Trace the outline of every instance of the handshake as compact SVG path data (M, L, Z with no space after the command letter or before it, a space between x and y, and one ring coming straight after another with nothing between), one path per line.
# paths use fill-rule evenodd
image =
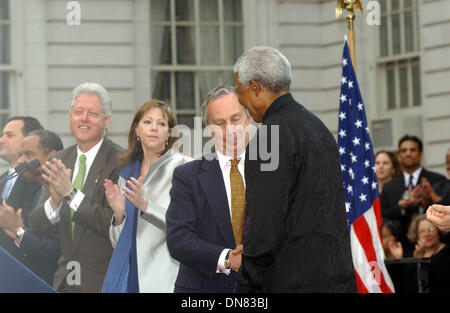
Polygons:
M230 251L229 256L230 268L236 272L238 271L241 264L242 259L243 245L241 244L242 245L238 245L235 249Z

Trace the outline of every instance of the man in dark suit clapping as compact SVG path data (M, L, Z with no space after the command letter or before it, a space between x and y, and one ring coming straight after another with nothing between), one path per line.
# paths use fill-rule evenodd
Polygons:
M0 139L0 157L8 162L10 169L0 176L0 181L15 172L14 168L19 164L21 146L25 136L31 132L43 128L40 123L36 118L27 116L16 116L10 118L3 128ZM39 183L35 182L26 181L22 175L10 179L0 185L0 201L5 200L7 204L16 211L20 208L24 211L23 218L26 223L29 210L32 208L35 194L41 188ZM0 246L6 250L16 258L21 259L13 240L0 227Z
M0 226L11 239L15 241L14 256L51 286L56 267L56 263L61 254L58 232L55 232L41 239L35 235L29 230L29 226L27 222L23 217L28 216L28 212L36 206L40 196L42 188L37 190L32 189L23 191L22 196L34 200L29 206L21 207L15 211L14 208L4 203L0 205ZM38 130L30 133L23 139L19 162L30 162L37 159L41 165L45 163L50 156L63 149L63 144L59 136L53 132L46 130ZM39 187L44 183L41 166L22 174L25 181L38 183Z

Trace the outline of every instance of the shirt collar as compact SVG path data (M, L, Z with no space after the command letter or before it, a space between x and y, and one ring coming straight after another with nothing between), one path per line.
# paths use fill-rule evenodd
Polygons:
M217 154L220 167L222 172L227 165L228 164L230 164L230 160L233 159L232 157L228 156L226 156L218 151L219 150L216 150L216 154ZM243 163L245 160L245 149L244 152L236 158L240 158L239 164Z
M92 162L97 154L103 142L104 138L102 138L98 143L89 150L88 151L83 153L79 148L77 145L77 160L78 160L80 155L83 154L86 156L86 160L89 162Z
M421 172L423 168L422 166L412 173L412 174L414 181L414 186L415 186L419 183L418 180ZM405 184L408 184L409 180L410 174L403 172Z

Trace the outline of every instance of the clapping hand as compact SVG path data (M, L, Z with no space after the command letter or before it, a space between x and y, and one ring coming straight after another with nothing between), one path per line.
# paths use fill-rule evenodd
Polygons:
M441 201L441 197L437 194L430 184L426 178L422 178L421 184L423 188L422 192L423 194L422 207L425 208L429 205L432 204L437 203Z
M71 181L71 170L66 168L61 160L57 159L53 159L53 163L48 161L41 167L43 171L42 177L49 184L49 188L51 199L51 205L55 211L60 205L64 197L71 191L73 187Z
M418 185L413 189L411 185L410 185L408 189L409 196L409 200L405 200L403 199L398 202L398 205L403 209L412 209L423 200L423 193L422 186Z
M22 209L18 209L15 213L14 208L8 205L4 199L1 206L0 204L0 227L4 230L7 235L13 239L17 238L16 237L16 233L19 228L24 226L22 215Z
M391 254L394 259L399 259L403 257L403 250L402 245L400 241L396 242L395 238L393 237L391 237L388 244L388 248Z
M106 179L104 181L105 195L108 202L110 206L114 212L114 219L115 225L119 225L123 222L125 214L125 199L121 194L118 186L110 180Z
M419 239L415 246L414 254L413 254L415 258L424 257L425 253L425 249L424 240L421 239L420 241Z
M124 197L128 200L137 208L142 212L146 211L148 205L148 201L145 195L145 189L143 183L144 177L141 176L137 179L132 177L127 181L127 185L130 188L123 187L124 192Z

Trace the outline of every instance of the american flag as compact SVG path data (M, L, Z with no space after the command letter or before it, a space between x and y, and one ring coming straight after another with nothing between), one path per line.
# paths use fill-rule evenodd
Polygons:
M348 223L349 223L352 255L359 292L394 292L393 284L384 263L384 252L382 246L380 230L381 224L381 209L374 163L374 156L363 101L359 89L349 52L348 42L345 40L343 55L339 117L338 142L343 180Z

